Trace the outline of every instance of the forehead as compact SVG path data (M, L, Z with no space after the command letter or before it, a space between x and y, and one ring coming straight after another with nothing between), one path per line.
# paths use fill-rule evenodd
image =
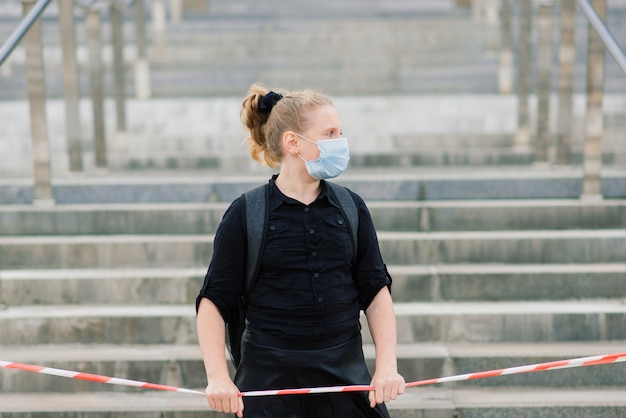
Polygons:
M306 112L305 115L307 122L307 129L314 129L312 130L321 129L334 128L339 129L341 128L341 124L339 116L334 106L330 105L322 105L309 108Z

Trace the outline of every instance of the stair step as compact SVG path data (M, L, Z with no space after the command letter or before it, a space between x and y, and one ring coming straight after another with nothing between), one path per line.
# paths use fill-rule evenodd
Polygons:
M605 389L597 390L593 388L574 390L545 389L540 387L522 390L501 388L503 389L490 388L485 391L480 389L454 390L453 395L456 409L463 418L475 418L488 416L495 417L513 417L520 418L565 416L570 417L606 417L617 418L626 415L626 401L623 388Z
M626 263L608 264L481 264L388 266L390 274L393 278L392 293L395 302L429 301L433 302L446 301L508 301L582 299L626 297Z
M420 264L491 263L550 263L623 262L626 251L626 229L606 230L504 231L448 232L432 232L428 233L412 232L378 232L379 242L386 263L393 265Z
M144 269L53 269L31 270L0 270L0 302L13 306L25 305L100 304L104 301L108 304L146 305L153 304L193 304L203 282L206 269L177 269L148 268Z
M104 305L92 306L72 305L11 307L0 312L0 341L5 345L80 343L113 344L193 344L197 342L195 327L195 310L192 304L184 305L118 306Z
M107 417L124 418L128 417L151 418L159 418L164 416L186 418L198 418L202 417L217 418L227 416L209 410L208 404L205 398L199 395L148 391L139 392L128 387L125 392L105 393L70 393L0 394L0 401L3 418L23 418L30 417L36 413L38 417L71 418L86 417L103 418Z
M626 304L621 300L594 300L592 301L546 301L524 302L486 302L396 303L395 307L398 326L398 341L403 343L419 341L464 342L543 342L626 340L626 327L624 327ZM364 331L364 340L371 341L368 333Z
M525 342L614 341L626 339L626 305L620 300L602 300L519 302L485 302L395 303L398 326L398 341L402 343L420 342ZM192 304L180 305L122 306L99 305L89 306L73 305L8 307L0 312L0 341L5 345L79 343L113 344L194 344L197 340L195 329L195 312ZM370 343L371 339L364 323L364 340Z
M607 264L469 264L447 265L387 265L393 279L392 294L395 302L488 301L591 299L607 299L623 295L626 299L626 263ZM151 268L121 269L74 269L0 270L0 303L10 306L30 305L101 304L105 295L106 303L114 305L193 304L204 279L206 268L189 269L183 268Z
M412 171L402 167L388 168L361 168L349 169L337 182L360 194L367 201L383 200L400 201L466 200L494 199L579 199L582 189L582 172L578 170L551 171L514 168L484 169L458 168ZM247 156L247 169L241 168L238 175L227 169L213 171L183 172L173 175L171 171L167 174L162 172L147 176L143 174L113 173L105 177L58 178L52 183L56 204L174 203L230 202L248 190L267 182L271 173L259 170L256 174L241 175L241 172L251 171ZM0 181L0 204L30 204L32 200L32 180L4 179ZM606 199L626 199L626 175L624 171L606 169L602 176L602 192Z
M8 268L14 267L51 268L104 268L127 267L151 267L157 265L164 267L194 267L207 266L211 258L213 235L123 235L115 236L88 236L4 237L0 238L0 264Z
M474 231L564 229L607 229L624 227L626 223L626 200L618 199L595 202L582 202L578 200L533 199L529 200L455 201L368 201L367 204L378 231ZM77 204L42 207L30 205L0 205L0 235L42 235L189 234L214 233L230 202L213 203L148 203L122 204Z
M441 232L379 232L378 237L381 250L386 263L391 265L481 263L553 263L623 263L626 252L626 229L607 229L600 230L511 231ZM0 236L0 265L7 269L26 268L98 268L153 267L156 263L163 267L206 267L212 256L213 235L201 235L161 235L71 236Z
M173 203L155 204L113 204L105 206L94 204L65 205L47 208L28 205L8 205L0 206L0 235L62 235L161 234L189 234L214 233L229 203L197 203L177 204Z
M613 418L623 417L626 412L626 398L622 389L591 388L577 389L555 389L535 388L531 389L507 388L463 389L430 388L426 389L410 389L396 400L387 404L394 418L413 418L417 416L426 416L434 418L451 418L459 416L474 418L487 416L531 418L547 416L565 416L575 418L587 418L591 416ZM35 415L47 418L77 418L87 416L95 418L161 418L165 416L173 418L197 418L204 417L215 418L227 416L208 410L206 399L198 394L140 392L142 393L87 393L65 394L0 394L0 402L3 412L3 418L26 418Z

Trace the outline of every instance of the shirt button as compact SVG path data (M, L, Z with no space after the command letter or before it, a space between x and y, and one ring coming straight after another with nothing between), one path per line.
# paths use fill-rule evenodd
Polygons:
M322 297L318 297L317 300L318 304L319 303L323 302L323 298Z
M319 277L319 273L314 273L313 276L314 278L318 278Z
M310 229L308 232L310 233L308 234L314 234L315 232L315 230L314 229Z
M309 210L309 207L305 207L304 210L305 212L309 212L310 208Z
M270 226L270 230L274 231L275 229L276 231L276 227L277 226L274 225Z
M313 256L317 256L317 252L316 251L312 251L311 254Z
M343 225L343 221L344 220L340 219L337 221L339 225Z

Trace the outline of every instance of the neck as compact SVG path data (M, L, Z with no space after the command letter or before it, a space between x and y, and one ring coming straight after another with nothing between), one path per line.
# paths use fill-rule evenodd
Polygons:
M289 170L284 170L285 167L281 167L281 171L275 181L275 183L282 193L289 197L307 205L315 201L320 192L320 181L312 178L306 172L304 176L297 173L289 173Z

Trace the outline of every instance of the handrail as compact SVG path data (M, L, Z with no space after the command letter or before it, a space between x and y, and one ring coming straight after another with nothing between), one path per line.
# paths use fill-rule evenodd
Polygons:
M18 26L0 49L0 66L1 66L25 35L34 23L40 16L52 0L39 0L30 11L23 19Z
M35 22L45 10L52 0L39 0L26 16L21 21L18 26L11 35L5 42L0 49L0 66L3 64L25 35ZM78 4L85 7L89 7L96 3L99 0L89 0L89 3L83 3L77 1ZM126 0L125 5L128 8L132 8L137 0Z
M625 75L626 75L626 56L608 28L596 12L588 0L577 0L577 2L590 23L594 28L613 57Z

